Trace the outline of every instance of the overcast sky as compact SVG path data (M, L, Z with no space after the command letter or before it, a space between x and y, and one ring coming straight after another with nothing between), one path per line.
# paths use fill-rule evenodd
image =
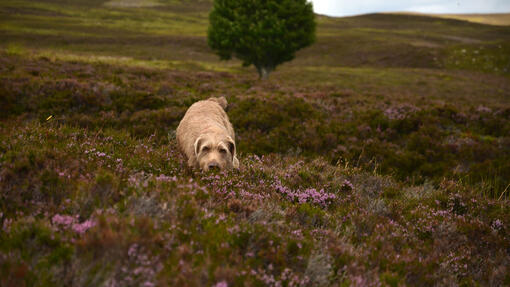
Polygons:
M376 12L384 12L407 11L427 13L447 13L451 14L468 13L506 13L510 12L510 0L310 0L313 2L315 13L333 16L342 16L355 15Z

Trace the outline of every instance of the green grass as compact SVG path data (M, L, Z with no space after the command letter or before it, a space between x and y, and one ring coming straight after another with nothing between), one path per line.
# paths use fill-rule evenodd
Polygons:
M3 1L0 5L0 176L0 285L5 286L166 286L212 286L223 282L231 286L445 285L510 285L509 260L510 129L509 28L415 15L369 15L345 18L318 17L318 42L299 52L296 59L277 68L268 81L259 81L253 68L242 68L239 61L222 62L208 49L205 38L210 1ZM187 109L194 101L220 95L229 99L228 114L235 128L241 170L211 175L189 170L176 146L174 130Z

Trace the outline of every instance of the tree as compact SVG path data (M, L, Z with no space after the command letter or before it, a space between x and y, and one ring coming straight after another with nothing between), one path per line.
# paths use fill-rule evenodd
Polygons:
M307 3L307 0L214 0L214 6L209 16L210 22L208 33L208 44L222 60L229 60L233 56L243 61L243 66L249 66L253 64L257 69L261 79L266 79L270 73L280 64L294 59L296 51L312 44L315 40L315 30L316 26L312 3Z

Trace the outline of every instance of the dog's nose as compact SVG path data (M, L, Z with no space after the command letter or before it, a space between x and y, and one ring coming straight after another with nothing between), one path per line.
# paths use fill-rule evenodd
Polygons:
M214 163L209 163L208 167L209 169L210 170L219 170L219 166L218 163L212 162Z

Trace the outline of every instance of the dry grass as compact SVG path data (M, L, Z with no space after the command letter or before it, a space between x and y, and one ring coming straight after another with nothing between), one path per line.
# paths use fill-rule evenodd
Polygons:
M122 8L134 8L149 7L153 7L162 6L162 4L156 1L146 0L113 0L106 2L104 5L106 6Z
M510 25L510 13L504 13L500 14L451 14L435 15L441 17L462 20L477 23L493 25L506 26Z
M387 13L390 14L397 14L418 15L443 18L460 20L475 23L492 25L501 26L510 26L510 13L499 13L477 14L431 14L425 13L403 12L397 12L395 13Z

